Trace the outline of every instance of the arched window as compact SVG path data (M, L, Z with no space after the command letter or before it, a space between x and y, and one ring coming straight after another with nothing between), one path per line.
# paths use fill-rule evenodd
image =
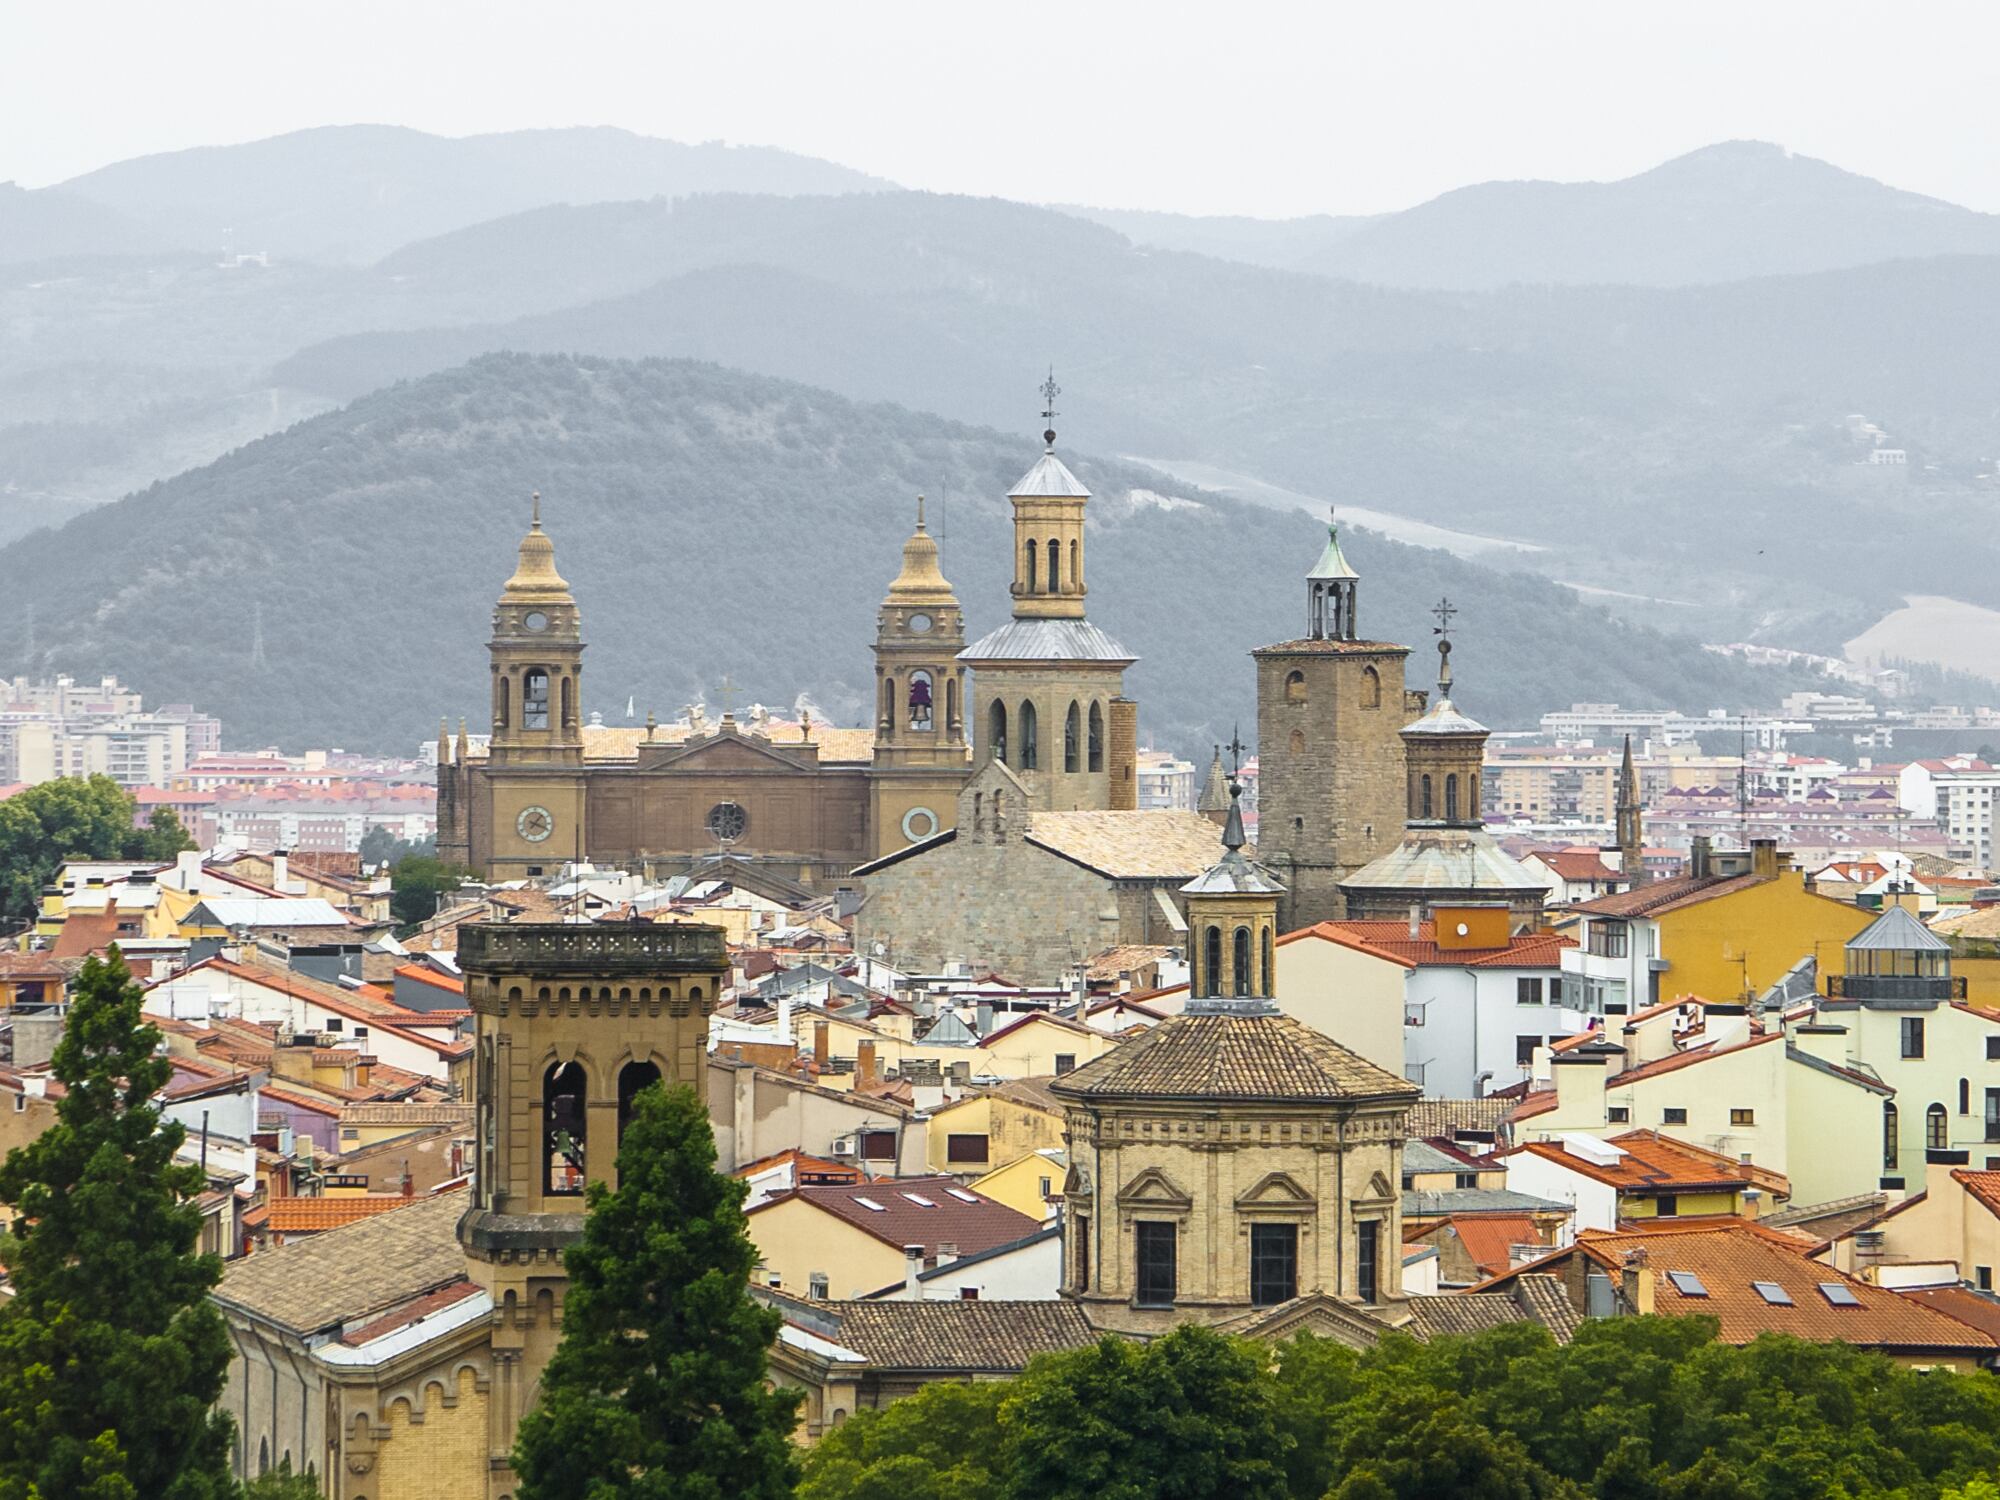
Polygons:
M585 1185L585 1155L587 1140L587 1116L585 1108L586 1078L582 1065L574 1061L552 1065L544 1078L544 1158L545 1192L550 1195L581 1195Z
M1886 1170L1896 1170L1899 1159L1899 1123L1897 1106L1892 1102L1885 1102L1883 1106L1883 1165Z
M1024 770L1038 770L1039 749L1038 744L1038 717L1035 705L1032 700L1024 699L1019 709L1019 767Z
M1058 538L1049 538L1047 545L1047 557L1048 591L1052 594L1060 592L1060 571L1061 545Z
M1961 1078L1959 1082L1958 1105L1958 1112L1962 1115L1970 1114L1970 1084L1968 1078Z
M1072 590L1081 590L1080 545L1076 539L1072 539L1069 544L1069 575Z
M882 680L881 691L881 705L879 719L881 726L885 728L892 728L895 720L896 706L896 687L893 674L885 674Z
M1289 753L1295 756L1303 754L1306 748L1306 738L1301 730L1295 729L1290 734L1288 745Z
M907 697L909 729L928 732L933 726L933 683L931 675L926 669L916 669L909 674Z
M661 1082L661 1074L657 1065L650 1061L633 1061L621 1069L618 1082L618 1138L621 1143L627 1126L633 1114L638 1094L646 1088Z
M1079 769L1080 710L1077 701L1071 701L1065 718L1063 768L1066 773L1076 773Z
M1262 947L1263 967L1262 973L1263 979L1260 996L1275 997L1274 934L1268 926L1264 931Z
M574 679L565 673L561 681L561 722L565 727L574 726L577 722Z
M549 674L542 668L533 668L527 672L524 679L522 724L525 730L547 730L549 715Z
M500 673L495 675L494 727L498 730L505 730L510 724L511 683L506 674Z
M960 721L959 684L958 675L954 674L946 678L946 716L948 729L955 729Z
M1008 762L1008 729L1006 708L1003 702L996 700L990 705L988 730L992 758L1004 764Z
M1447 775L1445 783L1445 816L1448 821L1457 821L1459 817L1459 783L1457 774L1453 773Z
M1948 1147L1947 1111L1942 1103L1933 1103L1926 1110L1926 1149L1942 1151Z
M1306 699L1305 677L1302 671L1294 670L1287 675L1284 684L1284 700L1291 703L1304 703Z
M1233 942L1233 993L1238 996L1249 996L1252 992L1253 943L1250 928L1239 925L1234 931Z
M1104 764L1104 723L1101 705L1094 701L1089 709L1088 723L1087 768L1092 773L1102 772Z
M1481 801L1480 776L1477 771L1469 774L1468 816L1479 817L1483 816L1483 805Z
M975 792L975 799L973 823L973 830L975 835L982 834L985 828L984 792Z
M1381 705L1381 682L1378 670L1373 665L1364 666L1362 674L1361 706L1366 709L1378 709Z
M1205 930L1203 960L1200 993L1205 996L1212 996L1220 993L1219 979L1222 959L1222 940L1220 927L1210 924Z
M1421 776L1420 787L1420 819L1429 821L1433 816L1433 805L1432 782L1430 775L1426 773Z
M1030 538L1026 544L1026 592L1033 593L1038 591L1038 543Z

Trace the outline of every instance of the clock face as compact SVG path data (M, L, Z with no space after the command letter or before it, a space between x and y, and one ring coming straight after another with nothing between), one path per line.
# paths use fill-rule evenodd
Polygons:
M522 622L527 631L539 633L547 629L549 624L549 618L546 613L539 611L531 611L524 616Z
M549 810L538 805L531 805L522 810L516 819L516 829L519 836L529 842L538 843L548 839L554 830L554 819Z
M910 630L915 633L926 633L931 629L933 621L929 615L921 613L910 615L907 622Z

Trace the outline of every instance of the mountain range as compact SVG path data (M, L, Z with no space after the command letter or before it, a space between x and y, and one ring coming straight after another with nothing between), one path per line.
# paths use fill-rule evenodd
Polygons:
M1004 617L1011 545L1007 489L1034 460L1040 442L700 363L494 355L376 393L0 551L11 606L0 618L0 658L26 670L116 671L161 700L193 699L222 717L232 740L408 751L446 715L480 721L491 608L525 525L528 489L538 487L560 567L579 598L589 648L584 708L620 722L626 700L669 721L729 675L752 697L782 708L809 694L819 718L859 722L871 698L874 617L923 491L974 635ZM1128 679L1147 731L1167 746L1203 747L1254 721L1250 648L1302 632L1305 572L1324 540L1312 519L1178 486L1138 466L1064 452L1091 489L1091 616L1143 658ZM1801 679L1741 666L1682 638L1625 624L1534 577L1498 573L1362 533L1345 539L1362 580L1363 629L1387 639L1426 642L1429 601L1448 593L1459 603L1458 699L1469 711L1515 723L1577 698L1680 702L1764 701ZM1428 683L1435 663L1421 646L1409 662L1412 685Z

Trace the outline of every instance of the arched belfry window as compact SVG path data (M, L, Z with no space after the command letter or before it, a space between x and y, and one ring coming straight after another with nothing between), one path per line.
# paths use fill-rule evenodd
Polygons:
M960 721L959 684L957 674L947 677L945 686L946 696L946 711L947 729L956 732Z
M496 730L505 730L510 726L511 683L506 673L496 673L495 678L495 690L494 725Z
M996 700L990 705L988 729L992 758L1004 764L1008 762L1008 732L1007 711L1004 702Z
M887 674L882 678L880 719L881 727L892 728L895 720L896 706L896 684L893 674Z
M1079 769L1080 710L1077 702L1071 701L1065 718L1063 768L1066 773L1076 773Z
M1048 577L1048 592L1052 594L1060 592L1061 583L1060 574L1061 545L1058 538L1050 538L1047 543Z
M1427 773L1421 776L1420 789L1420 819L1428 820L1433 817L1433 792L1431 776Z
M1031 593L1038 592L1038 543L1030 538L1026 544L1026 592Z
M1069 571L1070 585L1073 591L1081 591L1080 544L1075 538L1069 542Z
M1275 997L1274 933L1271 928L1266 927L1263 932L1262 951L1263 962L1262 977L1262 985L1258 992L1263 997Z
M1361 696L1362 708L1375 709L1381 707L1381 681L1379 672L1373 665L1364 666L1362 674L1362 692Z
M1088 725L1087 768L1092 773L1102 772L1104 764L1104 721L1101 705L1094 701L1089 710Z
M646 1088L661 1082L661 1074L657 1065L650 1061L633 1061L621 1069L618 1082L618 1135L621 1142L636 1105L637 1095Z
M1200 992L1204 997L1220 994L1220 973L1222 961L1222 930L1216 925L1209 925L1204 932L1203 970Z
M1294 670L1287 675L1284 684L1284 700L1291 703L1304 703L1307 697L1305 676L1302 671Z
M1453 773L1447 775L1445 782L1445 816L1448 821L1457 821L1459 817L1459 780L1457 774Z
M910 730L929 731L933 724L933 681L929 670L917 669L910 673L908 684L908 722Z
M1239 925L1234 931L1233 946L1234 973L1233 978L1233 993L1238 996L1249 996L1252 992L1253 968L1253 954L1252 937L1249 927Z
M565 674L561 683L561 722L566 727L574 726L578 722L575 700L575 682L573 677Z
M522 727L529 730L547 730L549 722L549 706L550 684L548 671L541 668L532 668L524 676Z
M1024 699L1019 709L1020 768L1024 770L1038 770L1038 717L1036 707L1032 700Z
M586 1075L579 1062L552 1064L544 1078L544 1157L545 1193L552 1195L581 1195L585 1185L585 1155L587 1142Z

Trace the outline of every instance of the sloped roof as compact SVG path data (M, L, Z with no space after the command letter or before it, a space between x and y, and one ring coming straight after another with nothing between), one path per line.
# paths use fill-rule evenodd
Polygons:
M1416 1138L1449 1137L1462 1131L1498 1133L1515 1101L1505 1097L1485 1097L1474 1099L1420 1099L1414 1102L1408 1122L1409 1133Z
M1017 661L1030 660L1092 662L1131 666L1138 658L1088 619L1072 618L1011 619L959 652L956 659L976 665L983 661Z
M1400 733L1405 736L1486 735L1488 728L1459 711L1449 696L1441 694L1420 718L1404 727Z
M229 1263L213 1295L219 1302L242 1309L298 1333L308 1334L370 1317L395 1304L465 1278L466 1260L455 1231L469 1200L458 1193L415 1199L408 1207L377 1215Z
M1410 938L1407 923L1387 920L1344 920L1321 924L1357 936L1372 947L1406 959L1419 966L1510 968L1560 968L1562 951L1576 947L1575 940L1555 932L1541 931L1510 936L1504 946L1483 948L1446 948L1437 944L1434 919L1420 922L1417 938Z
M1402 1330L1421 1341L1446 1336L1474 1334L1507 1324L1529 1321L1542 1323L1558 1344L1568 1344L1583 1320L1565 1295L1558 1277L1536 1273L1520 1275L1506 1290L1491 1292L1466 1292L1411 1296L1407 1304L1411 1317Z
M1036 1355L1079 1348L1095 1343L1098 1335L1076 1303L1067 1300L1001 1301L962 1300L884 1300L844 1301L815 1304L838 1318L837 1343L864 1355L878 1368L961 1374L1017 1374Z
M1370 1099L1413 1100L1420 1090L1301 1022L1282 1014L1234 1015L1184 1014L1172 1017L1056 1080L1051 1089L1061 1099L1155 1098L1266 1101L1296 1104Z
M776 1195L748 1213L752 1219L793 1200L803 1201L898 1249L922 1244L926 1260L935 1255L938 1243L955 1244L962 1254L971 1254L1021 1239L1043 1228L1037 1220L964 1187L948 1176L880 1180L850 1184L810 1184Z
M1483 829L1444 827L1412 827L1406 831L1395 847L1340 882L1342 889L1522 893L1546 891L1546 886L1503 850Z
M1057 456L1050 447L1009 491L1009 498L1089 498L1090 493Z
M203 911L212 919L210 924L226 927L288 927L321 926L351 927L355 924L323 898L279 897L204 897L185 920L192 924Z
M1541 1245L1542 1241L1533 1219L1527 1214L1501 1214L1448 1217L1435 1226L1426 1226L1422 1232L1424 1239L1435 1242L1449 1235L1457 1238L1482 1278L1498 1274L1510 1266L1512 1247L1517 1244Z
M360 1194L334 1197L281 1197L270 1199L267 1223L272 1231L282 1233L312 1233L330 1230L375 1215L411 1207L417 1200L398 1194Z
M1781 1175L1649 1130L1636 1130L1603 1140L1602 1144L1617 1148L1622 1154L1614 1164L1604 1165L1567 1151L1560 1141L1536 1141L1516 1148L1510 1155L1525 1152L1559 1164L1593 1180L1631 1192L1684 1192L1707 1188L1760 1186L1783 1192L1789 1185Z
M1652 916L1727 895L1761 883L1763 877L1751 874L1736 876L1685 876L1654 882L1625 891L1605 895L1571 907L1573 913L1621 917Z
M1221 856L1221 830L1207 818L1180 810L1152 810L1035 812L1030 817L1026 841L1115 879L1189 879L1210 866Z
M1903 906L1888 906L1879 917L1845 944L1851 950L1949 952L1949 943L1927 928Z
M1957 1169L1951 1173L1952 1179L1964 1188L1968 1195L1996 1217L2000 1217L2000 1171L1988 1171Z

